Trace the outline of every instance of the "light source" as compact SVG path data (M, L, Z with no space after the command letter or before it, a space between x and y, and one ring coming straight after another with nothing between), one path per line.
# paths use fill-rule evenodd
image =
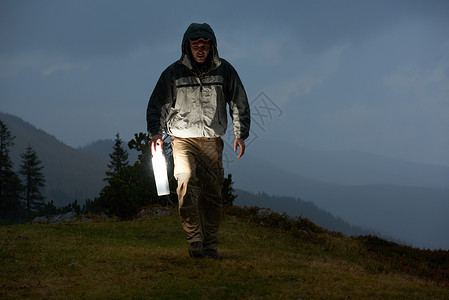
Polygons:
M158 145L153 153L152 160L152 164L154 175L158 196L161 196L170 194L167 172L167 167L165 158L162 152L162 148Z

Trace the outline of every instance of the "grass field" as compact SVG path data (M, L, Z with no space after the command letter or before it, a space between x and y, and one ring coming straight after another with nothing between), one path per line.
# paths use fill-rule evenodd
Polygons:
M320 229L309 222L304 221L302 227L292 228L281 222L278 214L260 219L247 210L235 209L225 214L221 229L220 260L204 259L191 259L188 255L185 237L175 214L171 216L154 215L126 222L112 221L50 225L16 225L0 227L0 298L17 299L27 298L34 299L449 299L448 251L424 251L400 246L370 237L352 238Z

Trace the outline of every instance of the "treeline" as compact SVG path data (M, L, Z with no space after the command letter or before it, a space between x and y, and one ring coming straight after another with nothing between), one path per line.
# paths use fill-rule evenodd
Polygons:
M43 167L36 151L29 144L21 156L22 160L18 174L13 169L13 164L10 158L10 148L14 143L15 136L12 135L5 123L0 120L0 219L5 220L19 220L28 218L33 214L43 208L45 204L45 200L40 190L45 186L45 179L42 171Z
M42 173L43 165L33 148L29 145L22 156L22 164L18 175L13 170L13 164L9 156L9 149L13 144L14 137L1 120L1 127L0 199L0 219L4 221L26 221L36 216L60 214L70 211L74 211L78 214L82 213L105 214L117 216L122 219L131 219L141 207L153 204L158 204L164 206L177 206L176 188L177 184L173 176L173 160L170 141L164 141L164 149L168 166L170 180L169 184L171 193L167 196L159 197L156 190L151 162L150 141L148 135L141 133L135 134L135 138L128 143L128 148L137 150L139 154L136 162L131 165L128 160L128 154L118 133L111 153L104 180L107 184L95 199L86 199L84 204L80 205L77 200L63 207L55 207L53 200L46 201L41 192L45 187L46 182ZM224 205L232 205L236 196L233 187L232 177L230 173L223 181L222 197Z

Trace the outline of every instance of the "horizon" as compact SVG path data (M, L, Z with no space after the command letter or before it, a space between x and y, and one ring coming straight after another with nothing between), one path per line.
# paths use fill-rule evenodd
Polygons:
M408 160L404 158L400 157L396 157L389 155L380 154L372 152L359 150L347 149L336 149L332 150L326 149L315 149L291 143L287 141L280 141L270 140L265 138L265 141L269 141L275 143L282 143L295 147L301 148L305 150L310 151L325 153L329 153L344 152L350 153L350 152L375 156L380 158L397 160L409 163L426 165L440 167L445 167L449 168L449 165L430 163L419 161ZM130 150L126 144L135 137L124 139L120 132L116 132L113 137L100 138L98 139L79 146L73 146L68 144L54 135L41 128L40 128L16 115L0 111L0 113L8 114L8 115L19 118L21 120L29 124L37 129L42 131L50 136L54 137L57 141L63 143L64 145L74 149L83 151L84 149L94 145L95 143L102 142L114 142L115 134L120 133L120 138L126 146L126 150L129 151ZM232 163L237 161L237 157L231 157ZM225 140L229 135L228 131L223 138ZM252 146L251 144L248 147L249 150ZM226 152L232 154L233 151L229 152ZM111 149L112 152L112 146Z

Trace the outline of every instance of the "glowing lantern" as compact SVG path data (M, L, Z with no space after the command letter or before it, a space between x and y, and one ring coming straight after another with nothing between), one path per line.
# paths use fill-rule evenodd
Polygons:
M161 149L158 145L153 153L152 164L154 175L158 196L161 196L170 194L167 172L167 168L166 161Z

